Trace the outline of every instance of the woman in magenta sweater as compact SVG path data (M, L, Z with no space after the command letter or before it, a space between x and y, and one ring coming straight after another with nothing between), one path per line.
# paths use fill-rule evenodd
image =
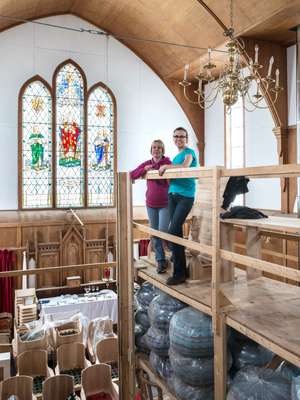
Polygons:
M167 180L147 180L146 202L147 210L151 228L166 232L168 231L169 222L168 199L168 193L169 185ZM151 147L151 151L152 159L148 160L141 164L134 170L131 173L131 179L135 180L145 175L150 170L159 170L162 165L168 165L172 163L169 158L164 156L165 150L164 143L160 140L153 140ZM157 272L162 273L166 271L166 266L165 255L162 240L156 237L153 237L153 241L157 265Z

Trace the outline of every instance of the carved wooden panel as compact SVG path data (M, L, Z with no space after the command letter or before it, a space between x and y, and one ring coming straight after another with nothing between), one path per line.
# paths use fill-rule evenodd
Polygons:
M83 255L84 246L83 239L84 241L83 235L75 226L71 226L66 233L63 238L61 244L61 265L73 265L82 264L84 261L84 253ZM74 271L70 272L62 272L62 280L63 286L66 281L66 277L74 275ZM83 271L78 271L77 275L81 276L81 280L83 281Z
M91 241L87 244L86 255L86 262L88 263L92 263L103 262L105 259L105 246L103 242L97 241ZM101 280L103 276L103 271L102 271L97 268L98 269L92 269L85 271L84 275L85 281L86 282L94 281L97 280Z
M59 250L49 251L45 250L45 251L41 250L39 253L38 262L38 267L41 268L59 266ZM56 272L54 273L49 273L41 274L37 275L37 287L42 288L47 287L56 287L61 285L61 280L60 273Z

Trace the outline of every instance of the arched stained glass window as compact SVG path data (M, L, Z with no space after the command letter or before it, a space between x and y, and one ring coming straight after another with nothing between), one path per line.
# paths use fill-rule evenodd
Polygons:
M52 207L52 99L49 85L41 77L35 77L23 85L20 94L21 107L20 114L21 119L20 123L21 135L20 133L21 156L21 163L22 165L20 177L22 190L22 195L21 208L47 208Z
M97 84L90 89L88 99L88 150L88 206L114 206L114 133L115 129L114 125L115 117L115 103L113 97L108 88L101 84Z
M79 67L69 60L57 68L54 78L56 102L55 112L56 164L56 206L61 208L70 207L84 207L84 197L85 183L84 176L85 162L84 158L85 134L85 97L86 87L85 78Z
M106 207L115 205L116 151L116 100L110 89L100 82L93 86L87 91L86 77L81 68L76 63L69 59L58 66L54 72L52 89L45 80L38 75L25 82L20 91L19 100L19 209L86 207Z

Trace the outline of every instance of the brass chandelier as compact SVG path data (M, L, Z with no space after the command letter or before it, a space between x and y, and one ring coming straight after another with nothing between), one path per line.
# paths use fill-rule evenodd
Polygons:
M248 111L253 111L258 108L263 110L269 106L264 106L262 101L266 92L270 94L271 101L275 103L282 88L279 83L279 78L280 72L278 67L275 72L275 80L272 74L274 60L274 56L270 57L267 76L261 77L258 71L264 66L259 63L259 48L257 44L255 46L255 55L254 60L248 56L245 50L245 46L242 40L234 37L233 20L233 0L230 0L230 15L231 27L224 32L224 35L230 39L226 45L228 58L218 77L215 78L213 73L216 66L212 60L212 55L213 49L208 48L208 62L200 68L199 73L194 77L198 82L198 89L193 91L196 96L194 101L188 94L188 88L193 83L188 79L189 65L185 64L183 80L178 83L183 89L184 96L191 104L198 104L201 109L209 109L215 102L219 95L221 96L224 104L229 111L234 104L238 101L239 97L243 98L244 108ZM204 85L208 83L210 84L206 91L203 90ZM254 94L249 93L251 88L251 92L254 84Z

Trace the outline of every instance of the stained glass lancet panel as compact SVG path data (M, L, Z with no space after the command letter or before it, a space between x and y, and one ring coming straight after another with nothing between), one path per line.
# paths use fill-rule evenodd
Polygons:
M79 70L71 63L65 63L59 71L56 77L56 157L56 207L80 207L84 206L84 110L84 83L83 78Z
M22 124L21 130L22 154L22 208L26 209L33 208L48 208L52 207L52 97L47 87L40 80L30 82L23 92L21 102Z
M111 96L107 90L101 86L97 86L90 94L88 98L88 206L112 206L114 203L114 115L114 105Z

